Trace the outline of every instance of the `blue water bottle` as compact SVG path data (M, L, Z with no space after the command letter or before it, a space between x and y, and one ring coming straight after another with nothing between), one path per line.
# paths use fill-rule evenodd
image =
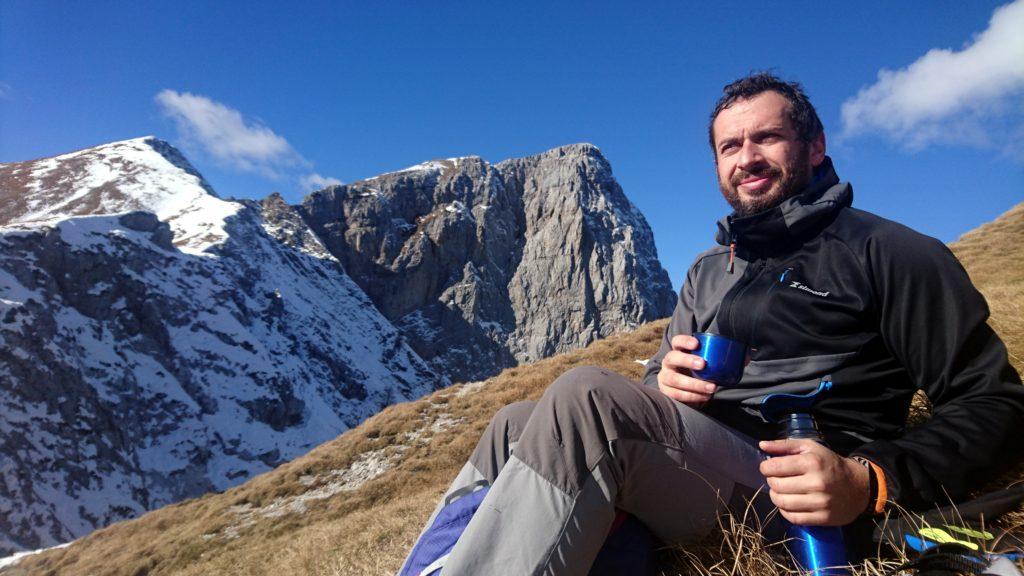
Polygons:
M816 576L844 576L849 574L847 557L842 528L837 526L804 526L788 525L787 532L790 551L802 570L811 572ZM831 388L831 381L826 377L820 383L818 389L808 394L771 394L762 399L760 410L763 418L768 422L776 423L779 427L779 437L786 439L810 439L825 445L824 439L811 414L812 404Z

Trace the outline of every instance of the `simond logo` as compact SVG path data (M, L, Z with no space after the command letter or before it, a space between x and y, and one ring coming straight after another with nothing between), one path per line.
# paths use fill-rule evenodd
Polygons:
M819 291L812 289L798 281L791 281L789 287L798 289L820 297L828 297L831 291Z

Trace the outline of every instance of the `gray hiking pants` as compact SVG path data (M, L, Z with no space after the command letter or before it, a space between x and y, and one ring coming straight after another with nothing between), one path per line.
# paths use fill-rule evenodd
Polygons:
M755 441L683 404L607 370L589 367L568 370L547 389L539 402L518 402L505 407L494 416L472 455L444 496L483 480L492 486L444 565L443 576L536 575L586 575L608 533L618 508L635 516L666 544L698 540L717 527L719 515L730 510L742 513L764 481L757 468L762 458ZM770 507L767 497L758 496L754 509L763 518Z

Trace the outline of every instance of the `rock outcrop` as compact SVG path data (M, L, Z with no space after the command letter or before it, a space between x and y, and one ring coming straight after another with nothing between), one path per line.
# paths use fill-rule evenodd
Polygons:
M668 276L658 262L651 229L614 179L610 165L594 145L580 144L555 149L539 155L492 165L476 156L434 161L348 185L331 187L308 196L299 208L307 222L379 308L409 340L411 347L438 371L459 382L492 376L498 369L580 347L600 338L670 314L676 300Z

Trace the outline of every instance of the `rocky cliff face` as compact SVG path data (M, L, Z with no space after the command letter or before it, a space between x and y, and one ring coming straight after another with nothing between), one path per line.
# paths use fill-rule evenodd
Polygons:
M0 553L55 544L143 511L207 492L225 489L306 452L394 402L416 398L442 384L326 250L294 209L274 195L261 203L220 201L172 147L152 139L139 139L37 162L0 166L5 225L0 228L0 504ZM132 211L155 207L159 213ZM70 215L52 206L68 206Z
M614 179L610 166L595 146L582 144L558 148L536 156L492 164L475 157L434 161L348 185L329 188L308 196L299 208L307 222L379 308L409 340L414 350L437 370L458 381L492 376L499 368L584 346L596 339L670 314L676 300L667 275L658 262L650 228Z

